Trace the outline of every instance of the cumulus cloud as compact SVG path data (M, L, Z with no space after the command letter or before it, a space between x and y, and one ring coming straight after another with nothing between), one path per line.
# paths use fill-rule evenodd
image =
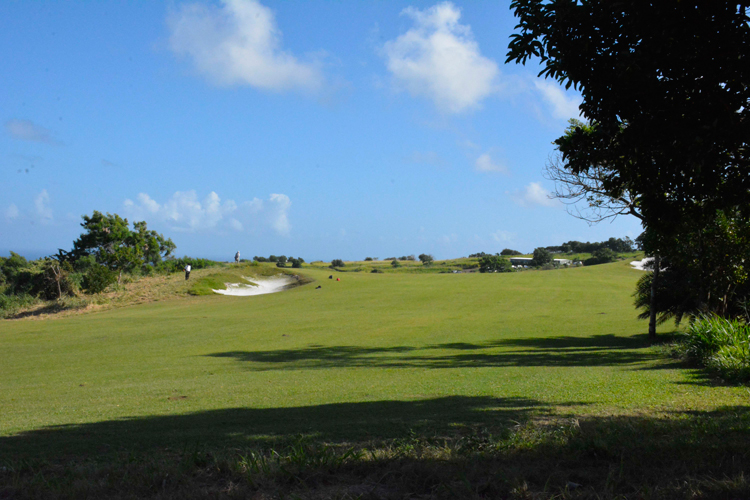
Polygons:
M481 55L479 47L473 36L470 26L458 23L461 15L460 9L449 2L443 2L425 10L410 7L403 10L402 14L413 18L414 26L404 34L384 44L383 49L387 68L391 73L397 86L405 89L414 96L430 97L441 110L452 113L459 113L479 106L480 101L496 91L499 69L495 62Z
M6 132L13 138L27 141L54 144L55 142L49 130L36 124L29 120L12 119L5 122L5 126Z
M34 199L34 204L36 215L38 219L41 223L48 223L52 222L53 218L53 214L50 205L50 197L45 188Z
M502 165L498 163L492 159L489 153L486 153L479 156L475 162L475 169L480 172L499 172L506 173L507 169Z
M8 206L4 212L4 215L7 220L11 221L17 218L19 218L18 217L20 213L18 207L14 204L13 203L9 206Z
M238 204L232 200L222 201L217 193L212 192L201 200L195 190L182 192L178 191L162 204L158 202L145 193L140 193L134 201L126 198L124 205L127 215L136 220L155 221L165 223L174 231L198 232L216 229L226 229L236 231L244 231L246 226L265 225L280 235L288 235L291 228L288 217L291 202L287 195L273 193L266 202L257 198Z
M534 80L535 87L550 107L555 118L566 120L572 118L576 118L580 116L579 106L581 102L580 98L566 94L562 87L555 82L543 80Z
M275 91L297 89L316 90L323 84L323 76L317 64L300 62L295 56L283 50L281 46L282 34L278 28L272 11L255 0L224 0L220 7L195 3L183 5L169 16L168 25L170 32L169 46L177 55L189 57L199 72L217 85L248 85L256 88Z
M523 192L515 195L516 202L523 206L538 205L549 207L554 207L559 205L559 202L549 197L551 193L542 187L540 183L532 182L524 188Z

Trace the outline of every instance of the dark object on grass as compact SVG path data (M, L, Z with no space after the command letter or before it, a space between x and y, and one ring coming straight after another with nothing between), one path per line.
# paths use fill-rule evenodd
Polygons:
M332 279L333 278L332 275L329 275L329 279Z
M316 289L320 289L323 287L319 285L319 286L316 287Z

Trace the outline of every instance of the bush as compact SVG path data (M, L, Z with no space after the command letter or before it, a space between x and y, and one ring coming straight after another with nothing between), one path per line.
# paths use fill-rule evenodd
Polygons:
M396 268L400 267L400 264L398 260L397 259L393 259L391 262L392 267Z
M488 255L479 259L479 269L481 273L492 272L512 272L513 269L510 261L499 256L495 255L495 256Z
M363 260L368 262L370 261L373 261L373 258L371 257L367 257Z
M505 256L513 256L522 255L522 253L518 251L505 248L507 249L503 249L500 253L500 255Z
M700 316L690 325L686 331L678 337L678 352L687 358L696 361L726 380L744 382L750 380L750 347L747 343L750 339L750 325L743 321L723 318L716 316Z
M331 262L331 267L344 267L345 265L344 261L341 259L333 259Z
M108 269L106 266L101 265L97 265L92 267L85 273L82 281L82 285L85 291L90 294L102 292L109 286L117 281L117 273Z
M420 254L418 257L420 261L421 261L423 265L429 265L433 263L434 261L434 257L430 254Z
M28 307L37 302L37 299L28 294L10 295L0 294L0 318L5 318L13 316L22 308Z
M549 264L553 262L552 254L545 248L539 247L534 250L533 255L532 265L536 267L542 267L546 264Z

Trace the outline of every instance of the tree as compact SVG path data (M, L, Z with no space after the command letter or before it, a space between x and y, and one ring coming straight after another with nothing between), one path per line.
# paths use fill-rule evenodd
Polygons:
M283 256L279 256L276 263L277 267L285 267L288 260L286 256L282 255Z
M341 259L333 259L331 262L331 267L344 267L345 265L344 261Z
M583 100L580 109L590 125L577 128L555 141L571 173L588 172L592 165L604 168L601 184L609 197L616 199L625 192L634 193L646 225L663 234L673 234L672 221L730 207L744 206L744 216L750 209L746 202L750 185L750 163L747 157L750 125L750 27L746 1L664 0L659 2L571 0L514 0L511 5L520 21L509 45L508 60L524 63L532 56L540 58L543 68L540 74L580 90Z
M424 265L429 265L433 263L434 259L433 255L427 254L421 254L417 257L422 263Z
M487 255L479 259L479 271L483 273L492 272L511 272L513 269L510 261L498 255Z
M503 249L500 253L500 255L505 256L511 256L522 255L522 253L516 250L509 249L505 248L507 249Z
M391 264L393 268L397 268L400 267L401 264L400 263L396 258L392 259Z
M74 262L83 257L90 255L95 256L97 262L118 273L118 283L121 279L123 272L129 272L141 265L148 263L158 263L163 258L169 256L176 246L170 239L165 239L162 235L147 229L146 222L135 222L134 230L130 230L128 220L122 218L116 214L103 214L95 210L91 216L82 216L84 222L80 225L86 230L73 244L73 249L69 252L60 249L55 257L61 261Z
M750 204L746 203L750 187L750 164L747 155L750 132L750 66L749 62L750 28L746 1L664 0L659 2L570 0L514 0L511 5L520 21L509 45L508 60L524 63L532 56L541 59L543 68L540 74L581 90L583 101L580 108L587 122L573 122L564 135L554 141L560 154L547 169L547 176L556 181L556 195L573 203L586 201L589 219L594 221L624 213L640 216L648 236L643 248L656 258L651 294L652 312L649 333L655 335L654 303L662 258L679 257L681 250L677 242L684 239L686 226L709 223L717 209L739 212L739 218L750 218Z
M551 253L543 247L539 247L534 250L533 255L532 261L532 265L536 267L541 267L547 264L551 264L553 262L553 258Z

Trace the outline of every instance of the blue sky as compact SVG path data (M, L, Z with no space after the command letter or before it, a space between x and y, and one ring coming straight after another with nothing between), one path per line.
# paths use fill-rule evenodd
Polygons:
M508 41L516 22L506 2L337 2L229 0L225 2L0 2L0 256L13 250L33 258L68 248L81 232L81 216L97 210L143 221L177 243L177 254L230 260L238 249L245 256L277 254L301 256L308 260L355 259L429 253L441 259L512 248L528 253L538 246L639 235L639 221L626 217L591 227L567 214L564 205L545 196L555 187L541 172L569 118L577 115L578 95L538 76L538 65L504 65Z

